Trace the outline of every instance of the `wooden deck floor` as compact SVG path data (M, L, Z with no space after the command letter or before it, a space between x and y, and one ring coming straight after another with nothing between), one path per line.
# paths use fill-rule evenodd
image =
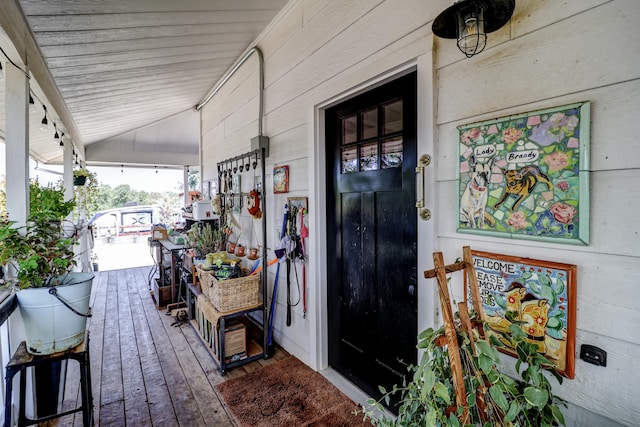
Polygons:
M89 323L91 368L94 405L94 424L102 426L232 426L213 388L217 384L281 359L286 354L280 349L269 360L262 359L231 370L221 377L209 352L189 323L173 327L175 319L156 307L148 286L149 267L97 272L92 297L93 316ZM70 378L65 394L64 409L72 408L76 404L78 392ZM82 417L80 413L48 423L59 426L82 425ZM70 365L68 376L78 376Z

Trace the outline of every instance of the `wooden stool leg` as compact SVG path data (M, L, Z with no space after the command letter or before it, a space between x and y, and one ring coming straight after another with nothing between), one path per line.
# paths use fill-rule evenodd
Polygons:
M91 427L92 401L90 387L90 376L89 372L90 366L88 359L88 350L79 362L80 362L80 379L81 385L82 403L83 425L86 427Z
M20 396L19 400L20 404L19 409L18 426L23 426L27 424L25 424L26 418L25 414L26 388L26 379L27 375L26 368L26 367L20 369L20 390L19 394Z

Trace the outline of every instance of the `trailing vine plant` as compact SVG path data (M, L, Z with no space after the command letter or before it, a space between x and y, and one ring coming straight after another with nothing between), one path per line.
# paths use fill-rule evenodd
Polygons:
M492 335L489 340L475 339L473 344L466 332L457 327L466 396L466 404L460 408L455 406L455 393L443 327L438 330L430 328L422 332L418 338L418 348L425 349L421 361L417 366L408 365L409 379L389 390L379 387L383 396L380 400L369 399L370 408L363 408L364 415L374 426L476 426L491 427L496 426L533 427L566 425L560 407L566 403L552 394L552 386L544 371L549 372L560 384L563 380L550 361L537 352L537 347L526 340L526 336L515 320L510 329L513 344L518 356L515 367L520 379L514 379L498 371L501 361L496 348L504 345ZM401 397L396 418L384 414L383 401L388 407L392 395ZM374 415L374 408L382 416Z

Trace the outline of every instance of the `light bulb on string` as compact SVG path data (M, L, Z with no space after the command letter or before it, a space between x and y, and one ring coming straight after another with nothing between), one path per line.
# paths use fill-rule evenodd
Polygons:
M65 134L63 133L65 132L61 132L60 142L59 143L60 147L64 147L64 144L63 139Z
M30 93L29 98L29 111L30 113L34 113L36 112L36 108L34 100L32 95Z
M47 131L48 129L48 123L47 114L47 110L45 105L43 105L44 112L44 116L41 122L40 129L43 131Z
M0 80L1 82L4 78L4 73L2 65L2 62L0 62Z
M156 175L158 173L157 166L154 166L155 171Z
M125 165L121 165L121 173L125 172L124 171L124 168L123 170L124 166Z
M54 128L55 129L54 138L55 140L59 140L60 137L58 133L57 126L55 122L53 122Z

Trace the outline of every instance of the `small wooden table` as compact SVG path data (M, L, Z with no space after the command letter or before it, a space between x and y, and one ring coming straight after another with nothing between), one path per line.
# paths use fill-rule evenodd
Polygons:
M18 422L18 426L27 426L82 411L83 415L83 426L88 427L92 426L93 408L93 400L91 386L89 351L89 334L87 330L84 342L73 348L63 352L40 356L28 354L25 341L21 342L13 356L6 367L5 386L5 416L4 427L11 427L12 392L13 378L16 374L20 373L19 397L20 401ZM25 414L26 382L26 369L31 367L63 360L76 360L80 367L80 380L82 400L82 405L74 409L40 418L32 419L27 418Z

